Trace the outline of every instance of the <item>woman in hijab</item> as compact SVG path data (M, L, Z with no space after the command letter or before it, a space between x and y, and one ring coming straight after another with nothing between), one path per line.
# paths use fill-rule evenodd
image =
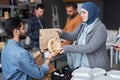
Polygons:
M68 60L69 64L68 62L70 68L83 67L88 67L93 68L97 67L102 68L106 70L109 70L110 68L109 63L109 59L108 54L106 49L106 45L107 33L105 25L103 24L99 18L100 10L93 2L84 2L82 6L80 12L81 16L83 20L83 21L79 26L74 32L68 33L62 30L58 29L57 30L59 33L61 38L67 39L68 40L75 41L75 44L73 45L67 45L63 46L61 53L65 53L73 55L72 56L72 58Z

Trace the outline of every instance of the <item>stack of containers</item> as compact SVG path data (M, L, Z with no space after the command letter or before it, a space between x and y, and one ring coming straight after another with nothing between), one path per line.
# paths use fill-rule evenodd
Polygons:
M110 70L112 71L108 71L106 74L108 75L104 76L95 77L93 80L120 80L120 70Z
M108 72L107 71L107 76L111 77L113 80L120 80L120 70L112 70Z
M93 79L94 80L117 80L115 79L114 79L108 76L100 76Z
M107 73L106 72L104 69L98 68L92 68L94 69L82 67L80 68L79 68L75 70L72 72L72 76L71 80L92 80L96 78L97 77L103 76Z

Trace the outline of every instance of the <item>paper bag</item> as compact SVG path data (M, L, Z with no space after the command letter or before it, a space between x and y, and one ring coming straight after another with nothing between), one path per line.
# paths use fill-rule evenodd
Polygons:
M44 50L49 49L47 47L48 41L52 38L58 38L59 40L59 33L58 35L57 31L54 30L56 29L40 29L39 33L40 33L39 39L39 43L41 51L44 52Z

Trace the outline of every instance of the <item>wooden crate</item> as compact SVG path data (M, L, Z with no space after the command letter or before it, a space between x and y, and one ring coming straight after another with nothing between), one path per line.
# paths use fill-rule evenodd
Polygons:
M56 70L55 67L50 64L49 65L49 69L50 69L48 73L42 80L51 80L51 73L52 73ZM42 54L40 55L36 58L35 59L35 63L39 65L40 67L42 65L44 61L43 62ZM34 79L34 78L31 80L37 80L39 79Z

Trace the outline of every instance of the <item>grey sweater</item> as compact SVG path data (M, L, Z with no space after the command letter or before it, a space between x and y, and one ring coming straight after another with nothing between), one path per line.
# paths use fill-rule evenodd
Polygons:
M106 49L106 45L107 33L105 25L99 20L101 19L98 19L94 25L93 27L94 29L90 32L87 34L86 41L86 45L67 45L63 46L64 52L65 53L86 53L89 61L89 64L90 68L93 68L97 67L105 69L105 70L109 70L110 68L110 66L109 57ZM65 39L68 40L74 41L77 40L78 36L78 33L80 36L83 25L80 25L74 32L68 33L64 31L60 34L60 37Z

